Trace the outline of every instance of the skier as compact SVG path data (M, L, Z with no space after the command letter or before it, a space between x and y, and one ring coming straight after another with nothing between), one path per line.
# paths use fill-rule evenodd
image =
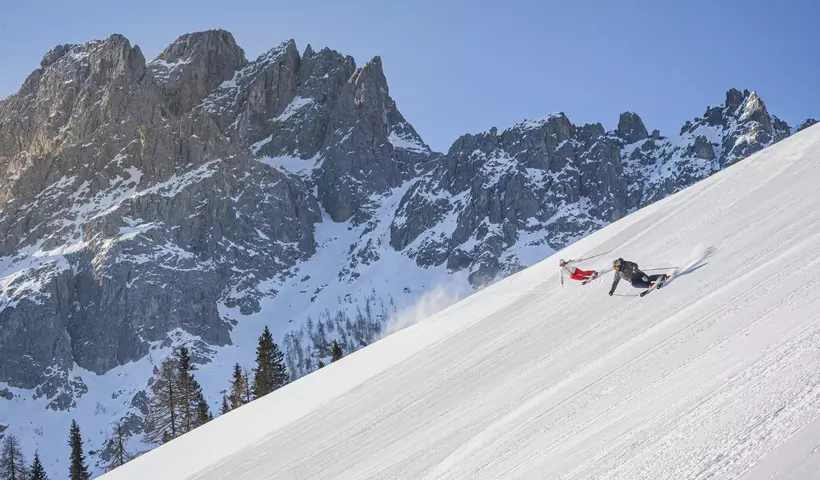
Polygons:
M582 270L571 265L580 261L581 260L569 260L559 259L559 266L561 269L561 282L563 285L563 276L565 271L569 274L569 278L574 280L581 281L585 283L592 280L598 276L598 272L594 270Z
M626 261L621 258L617 258L613 263L613 268L615 275L609 295L612 296L622 276L627 281L631 283L633 287L647 289L652 288L656 282L664 282L669 279L669 275L663 274L652 275L650 276L640 270L637 264L633 262Z

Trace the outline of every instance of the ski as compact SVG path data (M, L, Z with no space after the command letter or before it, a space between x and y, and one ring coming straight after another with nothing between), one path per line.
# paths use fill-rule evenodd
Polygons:
M658 288L658 284L656 284L649 288L639 294L640 297L643 297L655 289Z
M597 272L596 274L589 278L581 282L583 283L580 284L584 285L598 278L599 274Z
M671 280L672 276L670 275L669 277L664 280L659 281L656 283L651 287L644 291L640 293L640 297L642 297L653 291L653 290L662 288L669 280Z

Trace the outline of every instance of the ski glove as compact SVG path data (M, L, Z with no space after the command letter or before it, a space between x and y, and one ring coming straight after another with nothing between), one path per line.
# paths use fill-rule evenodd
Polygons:
M614 292L612 291L610 291L608 292L609 296L612 296Z

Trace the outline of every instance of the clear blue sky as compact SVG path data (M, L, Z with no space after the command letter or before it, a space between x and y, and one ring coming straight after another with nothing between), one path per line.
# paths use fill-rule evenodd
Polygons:
M552 1L518 0L494 1L440 0L389 1L353 0L348 1L154 0L115 1L107 0L3 0L0 11L0 99L16 91L47 50L60 43L78 43L122 32L151 59L178 36L191 31L218 28L230 30L251 59L284 40L294 37L301 51L308 42L316 48L327 46L355 57L359 66L375 55L382 55L392 95L404 114L433 148L445 151L460 134L505 127L526 118L564 110L574 123L601 122L608 129L616 127L619 112L630 109L640 114L649 129L660 128L662 133L678 130L684 121L702 113L707 105L721 103L728 88L757 90L772 112L793 125L809 116L820 117L820 63L818 59L820 2L739 0L635 1L626 0Z

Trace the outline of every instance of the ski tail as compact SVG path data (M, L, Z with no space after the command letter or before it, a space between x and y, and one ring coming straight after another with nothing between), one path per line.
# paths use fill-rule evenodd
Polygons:
M678 270L676 269L670 274L664 274L664 277L660 280L656 281L651 287L640 293L641 298L654 290L662 288L664 285L673 279Z

